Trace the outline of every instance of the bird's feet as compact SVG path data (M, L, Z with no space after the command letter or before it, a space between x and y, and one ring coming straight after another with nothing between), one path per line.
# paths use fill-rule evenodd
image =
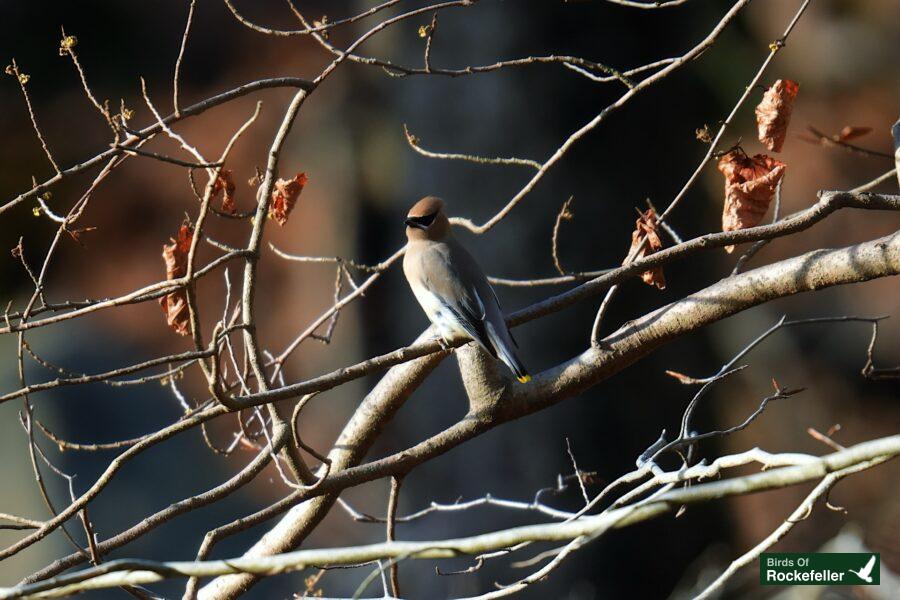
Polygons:
M445 351L452 350L452 346L449 341L447 341L444 337L437 333L432 339L437 342L442 350Z

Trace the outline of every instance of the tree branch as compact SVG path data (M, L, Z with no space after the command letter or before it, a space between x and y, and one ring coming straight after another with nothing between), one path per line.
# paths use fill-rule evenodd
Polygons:
M392 368L354 415L331 452L337 462L328 477L312 491L299 491L285 499L285 507L295 507L247 553L247 557L279 553L295 547L327 512L340 490L408 470L506 422L535 412L581 393L620 371L663 344L719 320L771 300L835 285L859 282L900 273L900 232L892 235L846 248L816 251L733 276L631 322L576 357L539 374L528 384L516 385L503 379L497 386L498 373L489 371L494 365L468 346L460 353L463 376L470 399L470 411L455 425L412 447L379 460L355 467L382 427L440 359L443 354L431 355ZM230 575L215 580L200 591L202 599L234 598L254 581L253 575Z
M577 520L524 526L463 538L418 542L387 542L347 548L312 549L267 556L248 556L223 560L196 562L163 562L122 559L42 582L0 590L0 600L30 597L60 597L89 590L126 585L148 584L175 577L247 574L261 575L300 570L313 566L354 565L382 559L441 559L505 549L524 542L549 541L567 541L583 537L595 539L609 530L623 528L667 514L683 505L702 503L728 497L782 488L824 478L828 482L845 474L869 468L900 455L900 434L866 442L801 464L668 491L651 501L609 510L597 515L583 517Z

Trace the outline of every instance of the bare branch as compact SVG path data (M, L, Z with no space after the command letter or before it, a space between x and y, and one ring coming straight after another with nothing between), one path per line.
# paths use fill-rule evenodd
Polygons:
M193 18L196 0L190 0L190 3L184 31L177 59L176 60L173 79L173 101L174 115L180 118L179 101L179 78L181 66L187 44Z
M848 449L818 458L806 464L773 469L768 471L669 491L650 502L621 508L573 521L526 526L464 538L418 542L388 542L345 548L303 550L268 556L249 556L216 561L159 563L147 560L118 560L96 567L33 584L0 589L0 599L12 599L40 593L45 597L58 597L91 589L101 589L114 586L152 583L173 577L243 574L259 575L297 570L319 565L346 565L393 558L428 559L447 558L505 548L522 542L571 540L583 537L596 537L609 530L625 527L661 516L684 504L694 504L736 495L781 488L823 478L836 479L878 465L900 454L900 436L892 436L859 444Z
M440 153L427 150L421 147L419 138L410 133L406 125L404 123L404 134L409 145L413 150L422 155L430 158L452 160L458 160L480 164L495 165L512 165L527 166L539 170L541 166L537 161L526 159L517 158L485 157L467 154L453 153Z

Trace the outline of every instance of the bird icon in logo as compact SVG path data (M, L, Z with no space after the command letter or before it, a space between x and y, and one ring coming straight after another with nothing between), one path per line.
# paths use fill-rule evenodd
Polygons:
M863 568L857 571L858 570L849 569L848 571L855 574L861 579L867 583L872 583L873 579L871 575L873 569L875 565L876 560L876 556L874 553Z

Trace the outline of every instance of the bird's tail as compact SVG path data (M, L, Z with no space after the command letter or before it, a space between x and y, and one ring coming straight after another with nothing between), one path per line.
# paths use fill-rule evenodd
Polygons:
M505 344L495 344L499 359L510 368L520 383L528 383L532 378L521 361L516 355L514 350Z

